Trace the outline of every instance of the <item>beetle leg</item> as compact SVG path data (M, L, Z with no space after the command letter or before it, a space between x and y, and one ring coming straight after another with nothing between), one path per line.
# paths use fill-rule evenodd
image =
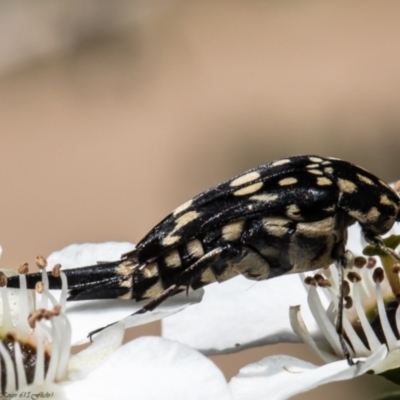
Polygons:
M393 258L398 261L400 261L400 255L394 250L386 246L383 242L381 237L373 234L372 233L367 231L363 231L364 237L368 244L369 244L377 248Z
M347 259L344 255L338 259L337 263L339 279L339 294L338 313L336 323L336 331L338 335L340 344L343 352L343 354L347 361L350 366L355 365L344 338L343 333L343 314L344 292L344 269L347 263Z

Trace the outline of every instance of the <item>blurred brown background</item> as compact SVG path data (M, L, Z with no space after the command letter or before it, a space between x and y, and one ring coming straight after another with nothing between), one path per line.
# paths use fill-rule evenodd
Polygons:
M136 242L156 223L178 205L206 188L246 169L288 155L306 153L337 156L360 164L388 181L400 177L400 111L400 3L394 2L248 1L84 1L33 2L21 1L0 4L0 175L2 188L0 214L0 242L3 247L2 266L12 267L73 243L115 240ZM371 398L393 388L381 378L366 376L350 382L332 384L295 398L356 399ZM213 359L230 378L244 364L272 353L289 353L310 359L301 346L281 345ZM151 334L158 333L158 324L147 329Z

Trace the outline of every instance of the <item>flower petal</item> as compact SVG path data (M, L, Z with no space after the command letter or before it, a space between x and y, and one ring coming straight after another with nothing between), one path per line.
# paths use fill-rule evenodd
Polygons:
M101 364L122 344L124 333L124 327L122 323L117 323L105 329L97 336L95 341L87 348L75 355L72 355L68 364L68 377L73 380L80 379L91 372Z
M386 347L382 345L379 350L359 364L349 367L348 363L344 360L335 362L319 367L307 362L292 357L281 355L273 356L265 358L257 363L251 364L241 369L238 375L232 379L229 385L235 400L245 400L268 399L273 400L286 399L296 394L310 390L325 383L342 380L346 380L363 374L374 367L377 363L385 357L387 353Z
M99 300L83 301L67 303L67 314L73 327L72 340L72 344L81 344L89 341L88 336L90 332L113 323L120 321L124 323L125 328L144 324L155 321L178 312L193 303L198 303L201 299L203 294L203 290L189 292L189 297L184 293L176 295L164 302L152 312L133 316L131 315L149 302L147 301L138 302L126 300Z
M180 399L203 400L215 399L222 400L232 400L228 386L222 373L211 361L196 351L188 347L172 341L157 337L142 337L127 344L118 349L108 360L81 381L77 381L64 387L67 394L68 399L87 398L106 399L118 399L133 398L137 400Z
M205 287L205 294L201 303L192 306L174 316L163 319L162 324L163 336L181 342L198 349L206 354L215 354L239 351L245 348L280 342L298 342L299 340L292 330L289 318L289 306L303 304L302 315L311 334L321 340L319 329L307 306L307 294L298 274L294 274L259 282L251 281L240 276L223 283L222 285L214 284Z

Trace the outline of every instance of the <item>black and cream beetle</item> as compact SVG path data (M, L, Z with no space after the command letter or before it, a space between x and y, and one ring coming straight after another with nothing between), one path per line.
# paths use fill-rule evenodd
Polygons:
M207 190L180 206L157 225L139 242L135 250L123 255L120 260L82 268L66 270L69 287L69 300L117 298L141 300L152 299L140 312L152 310L167 298L190 287L196 289L213 282L222 282L240 274L252 280L263 280L286 274L314 270L336 262L341 270L345 263L345 249L348 227L357 221L360 225L366 241L398 259L400 255L385 247L380 236L390 230L396 221L400 221L400 200L398 194L384 182L362 168L342 160L309 155L285 158L257 167ZM28 278L28 286L32 288L40 278L40 274L30 274ZM60 286L59 279L49 275L50 286L56 288ZM19 281L15 278L9 278L8 287L17 287ZM351 363L343 338L341 338L344 353ZM341 333L341 320L337 328Z

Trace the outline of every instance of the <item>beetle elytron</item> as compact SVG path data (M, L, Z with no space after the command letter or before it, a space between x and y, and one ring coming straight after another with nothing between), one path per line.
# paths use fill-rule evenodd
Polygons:
M345 265L345 247L348 227L356 222L360 223L366 241L399 259L397 254L384 246L380 236L389 231L396 221L400 221L400 200L398 195L385 183L369 172L348 162L332 158L305 155L286 158L255 168L207 190L179 207L151 230L138 244L135 250L123 255L120 260L66 271L70 291L68 300L119 298L140 300L152 299L139 313L152 310L167 298L190 287L196 289L213 282L222 282L240 274L252 280L263 280L289 273L309 271L328 266L336 261L340 272ZM40 274L30 274L28 278L28 286L32 288L41 278ZM60 287L59 279L49 275L51 288ZM8 287L18 287L18 279L9 278ZM339 326L339 331L345 355L350 360Z

